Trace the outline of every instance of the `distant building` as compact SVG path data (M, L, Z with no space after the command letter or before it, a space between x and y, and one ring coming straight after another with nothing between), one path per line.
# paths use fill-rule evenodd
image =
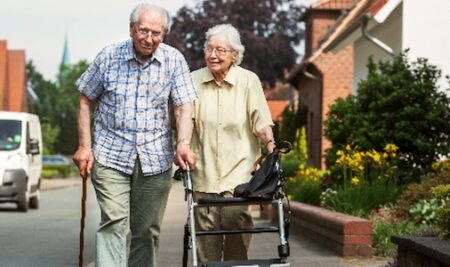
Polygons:
M0 110L24 112L28 112L27 87L26 67L25 50L9 50L7 47L7 40L0 40Z
M353 0L319 0L311 5L305 14L302 19L305 23L305 55L302 61L293 68L286 80L299 90L300 105L299 109L305 110L306 114L306 124L308 148L308 164L320 168L325 168L325 161L323 156L330 143L324 136L323 121L326 120L329 107L340 97L344 98L351 93L353 72L353 48L350 46L335 54L330 52L328 53L324 52L322 46L324 41L328 35L333 33L335 25L344 18L346 13L350 11L353 4Z
M68 36L67 32L65 36L64 43L63 52L61 62L59 68L58 79L58 83L61 84L66 78L68 74L68 68L70 65L69 47L68 40Z
M324 156L326 149L330 147L330 142L325 138L323 122L327 119L329 107L339 97L344 98L350 94L356 94L359 82L367 76L366 64L370 55L376 60L390 60L405 49L409 49L408 57L414 60L418 57L428 58L431 64L435 65L442 70L444 76L450 74L450 52L448 48L450 44L450 37L442 30L443 25L449 25L450 19L447 13L450 7L450 1L432 0L425 1L409 0L317 0L307 11L302 19L305 23L305 58L295 66L286 79L299 90L301 108L307 110L307 134L309 158L308 163L314 166L325 168ZM448 88L447 80L443 76L437 83L442 88Z

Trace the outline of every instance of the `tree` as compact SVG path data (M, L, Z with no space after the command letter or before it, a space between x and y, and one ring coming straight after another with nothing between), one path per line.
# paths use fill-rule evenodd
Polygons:
M74 65L66 66L62 66L59 71L65 75L58 75L58 77L64 77L59 79L57 84L43 78L42 74L37 71L31 60L27 65L27 76L30 84L36 93L39 99L38 101L30 101L30 112L34 113L39 115L42 126L44 149L44 153L52 153L71 154L77 149L78 141L76 123L76 110L78 101L79 93L75 85L75 81L88 66L87 62L82 61Z
M276 80L284 77L283 71L294 66L297 55L293 47L299 44L303 37L303 29L300 22L300 17L305 11L305 7L300 5L294 0L248 0L244 1L230 0L210 0L208 1L201 1L192 9L184 7L178 11L173 21L172 31L166 38L166 43L173 45L183 53L192 69L197 69L205 65L203 57L204 34L210 27L217 24L228 23L233 25L240 31L242 42L246 48L244 59L241 65L256 72L263 82L271 84Z
M76 112L80 93L79 92L75 84L76 81L87 68L89 64L85 61L81 61L76 64L67 66L62 66L60 71L65 74L59 76L64 78L59 81L58 92L60 99L55 104L57 108L58 112L55 117L55 122L60 128L60 133L55 145L58 147L58 151L63 154L71 154L75 152L78 146L78 138L76 120Z
M392 143L398 146L401 156L399 169L406 183L410 179L417 180L422 175L429 171L432 163L441 157L450 155L450 98L446 93L437 86L437 81L442 73L425 59L419 59L412 63L408 63L407 52L390 61L376 63L370 58L368 64L368 77L359 83L356 95L341 99L331 106L325 125L325 135L332 143L332 147L326 151L327 166L332 168L335 161L337 150L342 149L348 144L361 150L365 151L373 149L381 151L386 144Z
M29 61L26 66L27 77L29 84L33 89L38 97L38 99L36 100L29 98L29 112L39 115L42 130L43 142L43 148L44 154L49 154L56 153L58 149L54 146L59 135L59 126L55 124L54 117L58 112L55 104L60 97L55 83L45 79L36 69L32 61Z

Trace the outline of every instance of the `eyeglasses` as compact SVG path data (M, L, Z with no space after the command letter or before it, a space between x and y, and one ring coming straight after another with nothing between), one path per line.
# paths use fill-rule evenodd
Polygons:
M220 47L206 47L205 49L204 47L204 52L209 55L213 53L215 51L217 56L224 56L227 52L231 52L235 50L231 49L227 49Z
M162 37L163 33L162 31L153 31L149 29L135 27L135 30L139 35L147 37L150 36L153 38L158 38Z

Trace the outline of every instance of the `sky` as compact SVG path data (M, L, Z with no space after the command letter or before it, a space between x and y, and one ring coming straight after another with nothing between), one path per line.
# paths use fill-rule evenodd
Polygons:
M59 65L62 59L65 35L67 34L69 49L70 63L74 64L83 59L92 61L99 51L108 44L123 40L129 37L128 32L129 14L136 4L143 2L143 0L48 0L0 0L0 40L7 40L7 47L11 50L18 49L25 50L27 61L32 60L37 69L46 79L55 80ZM191 7L200 0L152 0L148 2L166 8L173 17L177 10L183 6L187 5ZM308 6L315 0L298 0L299 2Z

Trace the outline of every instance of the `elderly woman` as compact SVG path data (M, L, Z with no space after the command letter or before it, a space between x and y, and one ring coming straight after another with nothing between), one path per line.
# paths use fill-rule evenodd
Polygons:
M271 119L271 115L262 89L261 82L256 74L239 66L242 61L245 48L241 43L239 32L230 24L221 24L210 28L206 33L206 41L204 47L204 58L207 66L193 72L192 77L199 96L198 100L194 102L194 131L192 139L192 148L198 157L194 177L194 199L232 197L235 186L249 181L254 162L260 154L261 148L260 141L271 152L275 146L272 130L273 123ZM201 262L211 261L246 260L250 239L249 233L239 235L215 236L203 236L198 238L198 257ZM248 206L196 208L196 227L201 230L214 229L252 228L253 223Z

